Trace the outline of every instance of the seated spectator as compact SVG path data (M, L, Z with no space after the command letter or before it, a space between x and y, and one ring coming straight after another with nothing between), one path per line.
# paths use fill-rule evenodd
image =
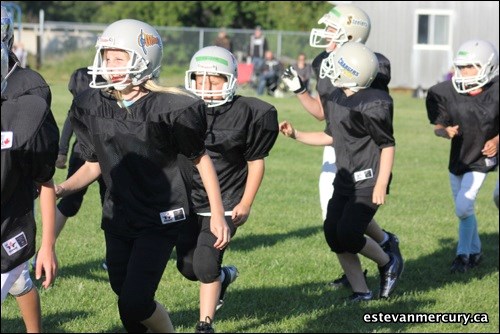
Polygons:
M275 58L272 51L268 50L265 53L264 63L260 74L258 78L257 95L263 95L265 89L267 88L267 93L272 96L274 91L277 88L278 80L280 76L283 71L283 66L281 62Z
M308 92L310 93L310 89L309 87L310 83L310 79L312 75L313 72L312 65L306 62L306 57L304 53L299 53L296 64L291 66L296 70L296 71L298 75L304 84Z

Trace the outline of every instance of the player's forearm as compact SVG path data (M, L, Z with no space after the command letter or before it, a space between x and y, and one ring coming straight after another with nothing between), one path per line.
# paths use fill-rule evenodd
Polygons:
M40 200L40 211L42 224L42 228L41 247L54 248L56 239L55 230L55 221L56 199L54 184L52 179L45 183L41 184L40 189L39 202Z
M309 113L319 121L323 121L325 119L324 114L323 108L319 98L315 98L311 96L308 92L303 92L305 93L299 94L297 96L302 105L306 110Z
M294 138L298 141L304 144L314 146L329 146L333 144L333 138L325 133L323 132L304 132L294 129Z
M386 147L381 150L380 164L378 177L376 183L381 186L387 187L389 183L390 177L392 171L395 153L395 147L393 146L391 147Z
M87 161L69 178L60 184L56 186L56 192L58 197L63 197L78 191L86 187L96 180L101 174L100 166L98 162L91 162Z
M244 193L240 202L241 203L249 207L251 207L254 201L259 188L263 179L265 167L264 159L257 159L259 160L249 161L248 164L248 172L246 184Z

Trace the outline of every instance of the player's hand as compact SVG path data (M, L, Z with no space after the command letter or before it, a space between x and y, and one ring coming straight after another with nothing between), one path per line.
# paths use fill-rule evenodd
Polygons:
M481 152L483 152L481 153L487 157L491 157L489 158L496 156L498 152L498 136L488 141L487 141L484 146Z
M210 229L212 233L217 239L213 246L217 249L221 250L225 248L229 243L231 239L231 232L224 217L225 216L218 217L212 216L210 222Z
M54 248L46 247L42 246L36 254L37 258L36 260L35 277L38 280L42 280L42 286L47 289L54 283L57 273L58 267L58 263Z
M67 167L66 164L67 159L67 155L61 154L59 154L55 163L56 168L63 169L65 169Z
M279 131L284 135L293 139L296 139L296 131L293 127L292 124L285 120L279 124Z
M59 199L63 197L64 197L64 195L65 189L60 185L55 185L54 189L55 189L56 198Z
M295 69L294 70L292 66L289 66L284 72L282 76L282 81L285 83L289 90L293 91L296 94L301 94L305 92L306 88L304 84L298 75Z
M235 226L238 227L244 224L247 220L249 216L251 208L245 205L240 202L240 203L233 208L232 213L232 220Z

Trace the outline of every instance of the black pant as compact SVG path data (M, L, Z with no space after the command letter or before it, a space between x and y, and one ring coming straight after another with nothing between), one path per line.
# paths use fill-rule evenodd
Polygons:
M106 250L106 260L108 268L109 280L111 287L118 297L118 306L121 320L127 332L145 332L147 328L140 322L151 317L156 308L154 297L159 284L178 237L179 223L160 229L152 230L133 238L119 236L105 232Z
M373 218L378 209L378 205L374 204L371 196L346 196L334 193L328 204L327 210L327 214L323 227L326 240L332 251L336 253L343 253L348 252L356 255L365 246L366 242L364 234L368 225Z
M220 276L220 272L223 259L224 250L219 250L213 247L217 237L210 231L210 221L211 217L193 215L188 222L183 224L181 230L176 248L177 254L177 266L182 275L189 279L194 281L198 280L203 283L212 283ZM230 216L226 216L226 221L231 231L231 236L234 236L236 229Z

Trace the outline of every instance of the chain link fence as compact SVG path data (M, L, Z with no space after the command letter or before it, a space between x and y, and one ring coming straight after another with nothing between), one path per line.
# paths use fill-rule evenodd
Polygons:
M96 24L84 24L68 22L45 22L42 28L36 24L23 23L20 35L28 52L32 53L40 63L45 59L54 56L60 56L70 52L81 51L83 55L95 53L94 47L98 36L105 29L106 25ZM164 55L163 59L164 65L186 69L193 54L202 47L212 45L221 29L213 28L171 27L155 27L162 37L164 46ZM309 32L279 31L263 31L268 41L268 47L284 65L294 63L297 56L301 52L305 53L310 62L322 50L309 47ZM231 39L233 47L233 51L239 62L246 62L250 37L254 31L249 29L234 29L224 28Z

